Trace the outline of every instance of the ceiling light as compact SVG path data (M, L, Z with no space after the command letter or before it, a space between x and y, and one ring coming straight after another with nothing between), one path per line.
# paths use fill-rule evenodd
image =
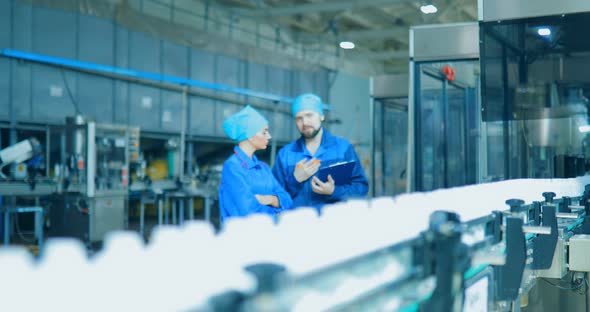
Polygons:
M545 27L542 27L537 30L537 31L540 36L550 36L551 34L551 30L549 28Z
M353 42L347 41L343 41L341 42L340 42L339 46L341 47L339 48L346 49L352 49L356 46L355 45Z
M438 10L435 5L429 4L427 5L422 5L420 8L421 11L425 14L432 14L437 12Z
M590 132L590 125L583 125L582 127L581 125L578 129L580 133L586 133Z

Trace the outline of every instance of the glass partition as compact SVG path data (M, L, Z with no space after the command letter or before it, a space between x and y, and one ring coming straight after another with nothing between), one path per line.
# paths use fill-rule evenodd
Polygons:
M449 82L447 92L448 109L447 118L448 126L446 130L446 138L448 147L447 158L447 172L448 177L447 186L457 186L467 184L467 176L463 173L469 170L466 158L467 154L466 133L467 129L466 120L466 109L467 93L466 88L459 87Z
M451 62L424 62L415 64L416 80L414 84L415 92L415 170L415 191L425 191L477 183L479 172L479 123L478 78L478 60ZM449 75L450 68L455 74Z
M397 98L383 98L375 99L374 124L374 162L375 166L374 189L374 196L392 196L406 192L407 184L407 145L408 113L407 114L408 101L407 97L401 97Z
M590 12L493 22L481 23L482 100L482 117L487 123L489 138L488 151L491 175L506 178L527 178L571 177L585 173L585 158L587 154L588 110L590 90L590 38L584 32L590 28ZM502 152L492 151L491 147L501 147Z
M419 141L416 143L421 150L417 155L420 160L417 172L418 183L420 186L419 190L429 190L444 187L444 163L436 161L444 158L444 138L442 135L445 125L443 121L443 109L444 104L443 81L422 70L420 74L421 78L419 104L417 130Z

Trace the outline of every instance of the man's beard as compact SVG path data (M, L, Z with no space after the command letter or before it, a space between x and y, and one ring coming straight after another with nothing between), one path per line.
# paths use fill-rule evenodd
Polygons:
M312 139L316 137L320 131L321 129L321 125L318 129L314 129L313 133L307 134L305 132L301 132L301 135L306 139Z

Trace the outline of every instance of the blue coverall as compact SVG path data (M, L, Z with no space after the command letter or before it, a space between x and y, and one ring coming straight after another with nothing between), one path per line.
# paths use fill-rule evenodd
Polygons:
M220 217L223 223L229 217L242 217L254 213L265 213L271 215L276 221L276 215L281 211L292 208L292 199L274 177L269 166L263 162L259 161L255 155L250 158L237 146L235 146L233 155L226 160L223 166L219 194ZM273 195L277 196L279 200L280 208L260 204L254 195Z
M324 127L321 144L316 152L313 156L307 149L303 137L287 145L280 150L273 168L273 172L278 181L284 186L293 199L293 207L308 206L312 206L319 210L324 204L336 202L346 198L355 197L362 197L366 195L368 191L368 182L361 164L353 147L348 141L340 137L333 135ZM321 160L321 167L328 166L333 163L345 161L355 161L350 183L336 186L333 195L325 195L317 194L312 191L311 178L301 183L298 182L293 175L296 164L304 158L309 159L315 158Z

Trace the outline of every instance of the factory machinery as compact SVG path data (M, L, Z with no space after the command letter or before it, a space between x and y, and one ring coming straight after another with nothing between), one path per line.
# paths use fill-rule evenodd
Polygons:
M51 198L49 216L50 223L49 230L49 236L73 236L90 243L101 241L106 233L113 230L120 230L125 228L125 208L128 192L130 163L138 158L139 150L139 128L115 125L99 124L80 116L66 118L66 160L58 169L56 191Z
M63 157L62 161L55 164L54 177L42 177L39 173L44 171L43 148L37 139L30 138L8 147L0 152L3 170L0 174L0 196L5 196L5 204L2 208L5 214L4 243L9 243L12 223L11 216L19 213L36 212L35 226L36 238L41 246L43 239L43 228L48 227L48 236L67 236L76 237L89 243L100 241L108 231L124 229L125 207L128 190L128 170L130 161L136 159L139 152L139 128L123 126L97 124L80 116L66 118ZM34 205L23 205L22 200L34 199Z
M121 125L101 124L82 116L66 117L65 127L59 129L63 133L61 143L61 158L49 165L53 170L51 177L46 174L50 147L42 145L34 136L0 150L0 196L3 200L0 204L0 212L5 217L3 221L4 244L10 244L12 230L18 225L19 213L35 213L35 228L36 240L41 247L44 235L51 237L76 237L90 246L102 242L108 232L127 228L128 201L138 199L141 213L139 233L144 233L145 205L154 203L158 210L158 224L167 223L168 212L172 212L172 223L182 223L187 210L189 218L193 218L193 198L204 198L205 219L209 221L211 207L216 194L209 189L193 186L190 179L180 179L179 174L183 170L178 157L171 157L174 161L169 164L172 172L163 179L152 181L146 173L146 164L140 148L140 128ZM164 210L167 205L173 209Z
M319 218L313 209L302 208L282 214L276 224L266 214L229 220L217 236L209 223L198 221L187 222L183 227L160 226L155 229L147 246L136 232L116 232L108 234L103 250L88 258L82 243L73 239L49 239L38 261L21 248L13 247L0 249L0 274L7 283L0 283L0 310L101 310L196 311L382 311L583 311L587 304L590 240L590 177L544 180L532 179L512 180L388 198L350 201L325 207ZM104 300L92 300L98 292Z
M17 214L24 213L35 213L35 236L40 246L42 246L43 240L43 209L40 205L39 197L51 194L55 191L55 182L39 177L44 168L43 152L39 141L35 138L29 138L1 150L0 151L0 199L3 199L4 206L0 200L0 211L3 221L2 227L4 232L2 234L4 245L9 243L12 224L12 217ZM17 206L15 200L16 196L34 198L34 205L26 206Z

